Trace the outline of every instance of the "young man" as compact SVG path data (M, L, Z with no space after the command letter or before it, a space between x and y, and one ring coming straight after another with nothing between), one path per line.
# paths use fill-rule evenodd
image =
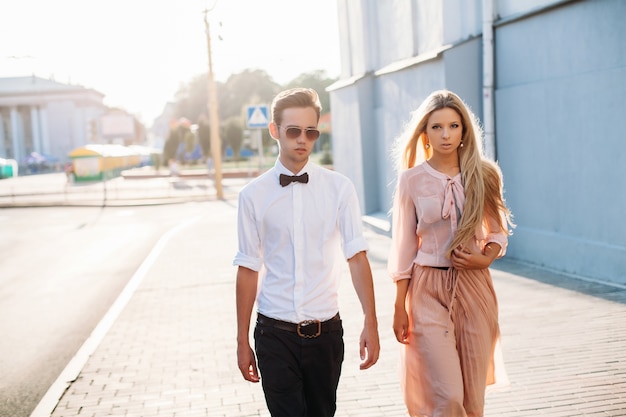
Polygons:
M362 234L361 213L353 184L344 176L310 162L309 157L319 134L318 125L321 107L317 93L312 89L295 88L278 93L272 104L272 121L269 126L270 133L279 144L279 155L274 167L247 185L239 194L238 231L238 250L233 263L238 266L236 289L237 319L238 366L245 380L256 382L261 380L268 408L273 417L333 416L336 409L336 394L344 353L342 322L338 310L338 290L341 271L340 258L341 250L348 263L350 274L364 314L364 325L360 340L361 369L367 369L377 362L380 350L371 268L366 254L367 244ZM251 317L255 300L258 310L254 336L258 366L249 339ZM262 276L259 290L259 272Z

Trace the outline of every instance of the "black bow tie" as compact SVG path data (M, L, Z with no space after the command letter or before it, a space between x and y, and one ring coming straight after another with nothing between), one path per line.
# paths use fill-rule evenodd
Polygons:
M304 173L304 174L297 176L291 176L283 174L280 174L279 181L280 181L280 185L284 187L288 185L293 182L308 183L309 178L308 173Z

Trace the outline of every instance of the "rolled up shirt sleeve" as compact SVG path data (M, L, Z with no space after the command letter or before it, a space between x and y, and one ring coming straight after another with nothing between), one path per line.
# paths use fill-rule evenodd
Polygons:
M237 224L238 230L238 250L233 261L233 265L245 267L258 272L261 268L263 262L261 254L261 246L260 237L256 225L253 206L250 200L245 197L244 193L240 193L239 198L238 220Z
M345 206L341 208L340 225L340 229L342 237L342 248L345 258L350 259L359 252L369 250L369 246L363 234L362 220L360 207L356 191L351 183L346 183L346 187L345 192L349 193Z
M490 243L497 243L500 247L500 251L496 258L502 258L506 253L508 242L508 233L502 230L499 223L495 219L491 218L487 218L485 224L485 232L484 246ZM507 224L503 213L501 220L502 224Z

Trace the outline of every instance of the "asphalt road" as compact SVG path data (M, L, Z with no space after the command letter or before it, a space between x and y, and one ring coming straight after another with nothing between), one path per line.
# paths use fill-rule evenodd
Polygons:
M207 210L210 206L206 203L188 203L159 206L113 207L64 207L0 209L0 417L28 417L48 388L81 346L161 236L177 225Z

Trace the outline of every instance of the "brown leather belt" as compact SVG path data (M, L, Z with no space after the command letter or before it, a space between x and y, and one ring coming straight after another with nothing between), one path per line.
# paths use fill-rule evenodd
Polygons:
M318 320L305 320L299 323L292 323L270 318L259 313L257 317L257 323L264 326L273 327L282 330L298 334L298 336L305 338L316 338L322 333L338 331L342 329L342 322L338 313L330 319L322 322Z

